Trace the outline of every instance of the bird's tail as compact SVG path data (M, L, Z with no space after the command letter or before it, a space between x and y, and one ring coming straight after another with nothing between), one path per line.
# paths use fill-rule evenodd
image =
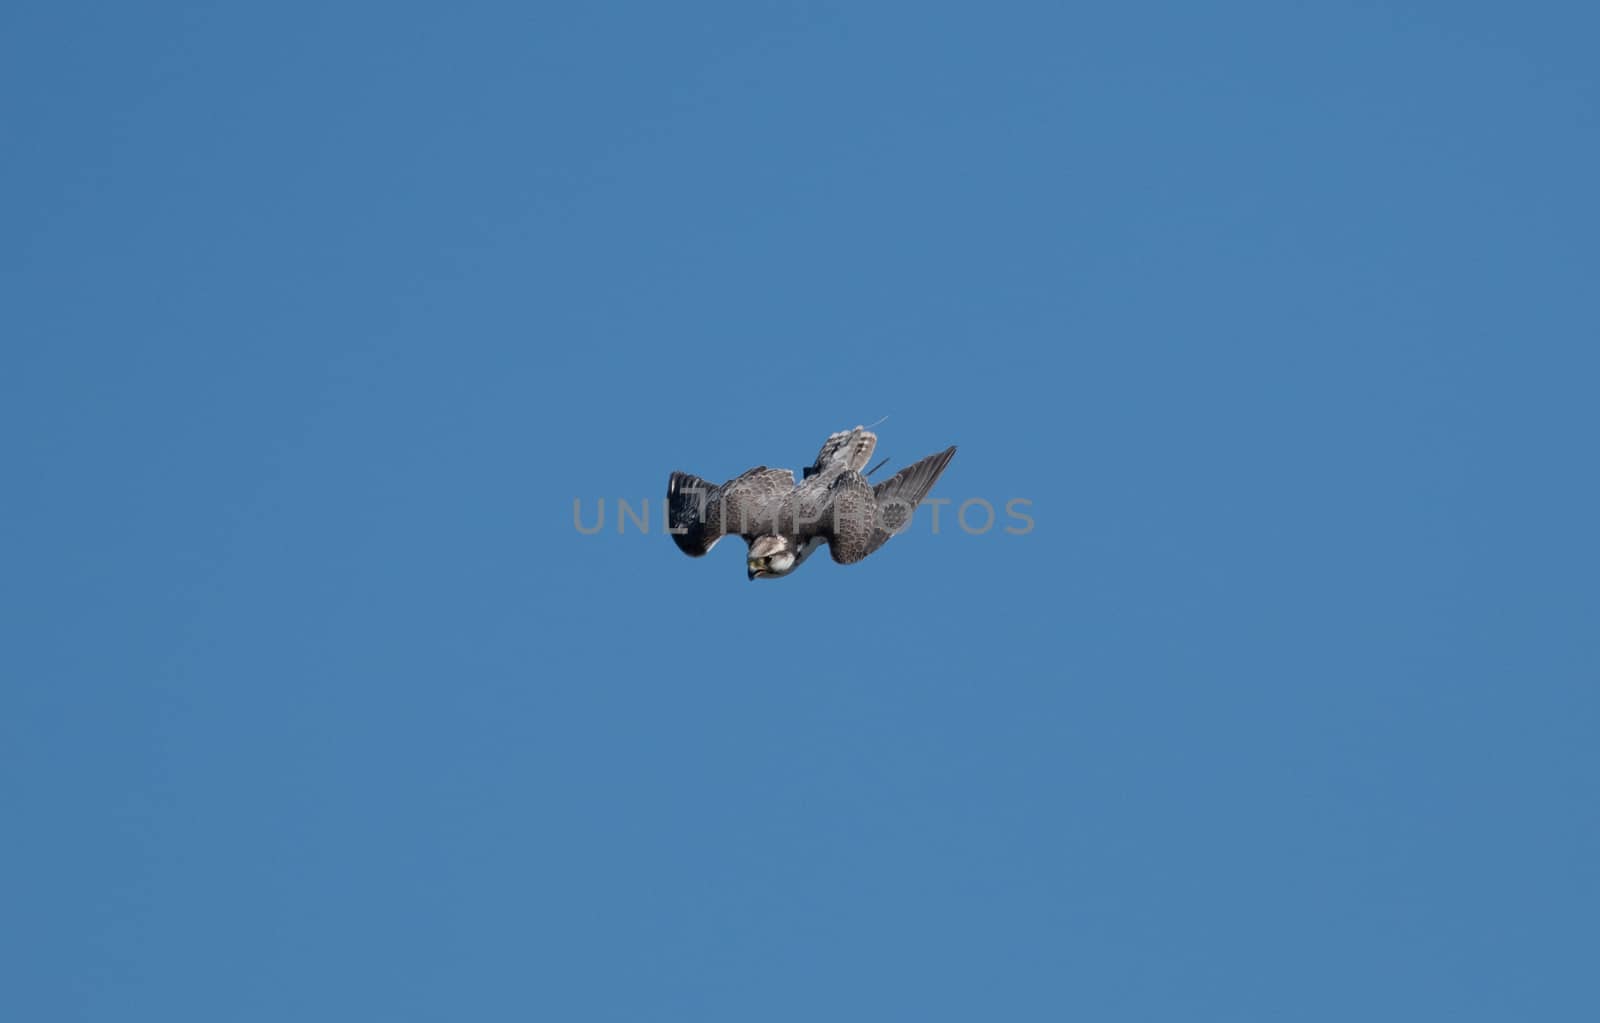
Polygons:
M805 471L804 475L808 477L822 471L837 462L844 462L847 468L859 472L867 463L875 449L877 436L861 425L853 429L832 434L820 449L814 464Z

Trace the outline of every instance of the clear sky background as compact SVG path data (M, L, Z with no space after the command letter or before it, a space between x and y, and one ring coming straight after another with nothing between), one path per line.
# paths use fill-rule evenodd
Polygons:
M0 324L0 553L0 1010L13 1020L1588 1020L1600 1018L1600 664L1596 465L1600 255L1599 17L1588 4L233 4L9 3L0 14ZM1031 534L917 528L857 567L814 558L789 580L749 584L737 541L691 562L660 534L577 533L572 501L659 500L673 468L722 480L756 464L803 466L828 432L882 418L880 451L899 465L958 443L939 497L1031 500Z

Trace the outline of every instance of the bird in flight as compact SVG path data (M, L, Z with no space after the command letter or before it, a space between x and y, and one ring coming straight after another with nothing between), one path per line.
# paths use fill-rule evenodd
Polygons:
M757 466L718 486L688 473L672 472L668 485L668 516L670 531L677 546L691 557L702 557L724 536L739 535L748 543L747 578L778 578L790 574L825 541L835 562L848 565L863 559L909 525L915 508L926 496L953 457L955 446L916 462L875 486L861 473L876 447L877 436L862 426L830 435L798 484L791 470Z

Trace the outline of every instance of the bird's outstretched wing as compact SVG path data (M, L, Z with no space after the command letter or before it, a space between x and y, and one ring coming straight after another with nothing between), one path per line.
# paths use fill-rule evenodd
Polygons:
M852 471L842 474L832 487L831 514L821 523L834 561L847 565L861 560L879 548L892 536L908 527L915 508L924 499L947 466L956 450L952 447L916 462L882 483L872 487L860 473Z
M704 556L723 536L745 534L756 528L772 503L794 487L793 471L758 466L719 486L692 474L677 472L671 473L667 498L669 529L677 546L691 557Z

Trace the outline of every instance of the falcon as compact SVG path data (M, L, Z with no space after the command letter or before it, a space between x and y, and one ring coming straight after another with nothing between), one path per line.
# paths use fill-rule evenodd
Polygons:
M787 577L825 541L835 563L852 564L868 556L909 525L914 511L942 474L956 450L954 446L916 462L874 486L861 471L876 448L877 436L862 426L832 434L797 483L792 470L757 466L718 486L688 473L672 472L667 496L669 530L678 548L693 558L703 556L724 536L739 535L748 543L747 575L750 580Z

